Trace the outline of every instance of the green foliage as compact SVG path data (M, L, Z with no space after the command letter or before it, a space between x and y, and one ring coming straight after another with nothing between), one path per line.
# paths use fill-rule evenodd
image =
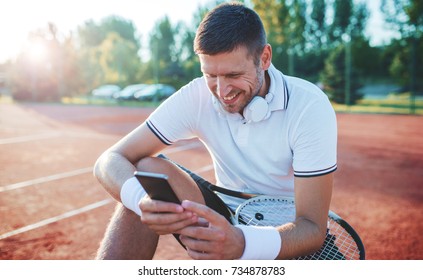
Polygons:
M362 37L358 37L353 40L351 44L352 50L352 66L357 72L360 77L371 77L376 78L380 76L387 76L388 72L383 67L382 62L382 50L378 47L372 47L367 39Z
M385 16L385 19L392 29L397 30L401 35L401 39L392 41L391 45L387 47L387 52L391 60L388 67L391 75L404 86L411 89L412 94L423 91L423 82L421 78L423 75L422 67L417 66L422 65L423 61L423 2L420 0L383 0L381 4L381 9Z
M350 103L356 103L360 98L357 91L361 81L384 77L398 82L413 91L423 91L423 79L423 68L418 66L423 65L423 5L421 0L382 0L382 9L391 28L401 33L401 38L385 46L371 46L364 34L369 14L366 3L348 0L250 0L250 4L263 20L269 42L273 50L273 64L285 73L324 83L326 91L334 101L341 103L349 102L345 94L350 89ZM88 21L79 26L76 34L62 35L52 23L46 28L33 31L28 38L28 46L39 43L45 46L48 51L43 60L38 60L31 56L31 49L24 50L10 66L8 86L16 99L45 100L57 100L66 96L72 97L88 93L94 88L102 84L114 83L123 86L135 83L166 83L178 88L201 75L200 66L197 55L193 52L193 43L196 29L206 12L222 1L210 1L207 5L199 6L190 21L172 24L167 15L158 20L148 36L147 48L150 54L140 58L141 48L140 38L132 21L116 16L109 16L98 22ZM349 43L352 52L344 51Z
M310 19L308 23L308 31L309 41L312 45L312 48L317 50L322 48L324 44L327 40L325 30L327 29L326 18L326 0L312 0L312 8L310 16Z
M109 33L117 33L123 39L132 42L138 50L140 47L140 42L137 33L136 29L132 21L125 19L121 17L114 16L110 16L105 18L98 24L92 20L86 21L83 25L78 27L78 37L82 47L95 47L101 44L105 40Z
M136 30L132 22L118 17L113 16L103 19L99 25L91 21L86 22L84 26L80 26L78 30L78 37L81 44L79 63L81 67L81 74L84 78L86 92L102 84L117 84L123 86L134 83L139 83L140 79L141 60L138 54L140 48L140 44L136 34Z
M385 53L390 53L391 55L390 59L389 72L395 79L398 82L405 87L410 87L414 78L414 90L419 91L423 91L423 80L416 77L423 77L423 71L422 67L417 67L417 65L423 65L423 38L408 38L408 44L404 45L404 41L400 40L394 40Z
M342 35L348 32L348 27L350 26L351 18L353 15L353 4L352 0L334 0L334 18L330 30L330 36L331 40L337 42L342 41Z
M357 78L357 72L353 70L351 71L350 80L350 96L348 96L346 86L346 62L345 55L346 49L344 45L339 45L335 50L331 52L327 60L326 60L324 69L322 73L322 81L324 85L324 89L327 94L331 100L339 104L344 104L351 105L355 103L362 98L362 95L357 92L360 86L360 84Z

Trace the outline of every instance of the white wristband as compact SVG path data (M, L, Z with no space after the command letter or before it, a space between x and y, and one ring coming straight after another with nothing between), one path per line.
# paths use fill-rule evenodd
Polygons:
M144 190L139 182L135 177L131 177L124 183L121 189L120 194L121 200L123 205L127 208L131 210L140 216L141 216L141 210L139 206L139 203L142 198L146 195L146 191Z
M282 241L279 233L276 228L272 227L260 227L252 226L236 225L236 227L241 229L244 235L245 243L245 248L240 260L274 260L278 255L280 251L282 245Z

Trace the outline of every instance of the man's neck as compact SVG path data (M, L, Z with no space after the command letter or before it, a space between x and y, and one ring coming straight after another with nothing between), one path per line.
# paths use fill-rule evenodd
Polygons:
M264 70L264 78L263 85L262 85L258 95L264 98L266 98L265 97L269 91L271 81L270 78L268 71L267 69L265 72Z

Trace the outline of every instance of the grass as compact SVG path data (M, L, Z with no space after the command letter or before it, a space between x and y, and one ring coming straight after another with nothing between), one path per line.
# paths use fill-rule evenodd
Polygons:
M134 101L118 101L114 99L101 98L85 97L66 97L62 98L62 103L65 104L89 105L108 106L116 106L137 107L156 107L161 103L159 102Z
M423 99L417 99L412 101L409 94L390 94L384 99L365 99L358 101L356 105L349 106L342 104L332 104L335 109L335 111L340 112L365 113L393 114L412 114L423 115Z
M336 112L358 113L362 113L385 114L408 114L423 115L423 107L415 108L414 109L407 107L395 107L376 105L358 105L350 106L338 104L332 104Z

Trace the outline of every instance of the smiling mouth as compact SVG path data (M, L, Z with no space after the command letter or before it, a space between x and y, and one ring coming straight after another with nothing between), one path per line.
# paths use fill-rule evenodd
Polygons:
M229 102L233 100L237 97L239 96L239 92L237 93L236 93L232 95L223 97L223 100L227 102Z

